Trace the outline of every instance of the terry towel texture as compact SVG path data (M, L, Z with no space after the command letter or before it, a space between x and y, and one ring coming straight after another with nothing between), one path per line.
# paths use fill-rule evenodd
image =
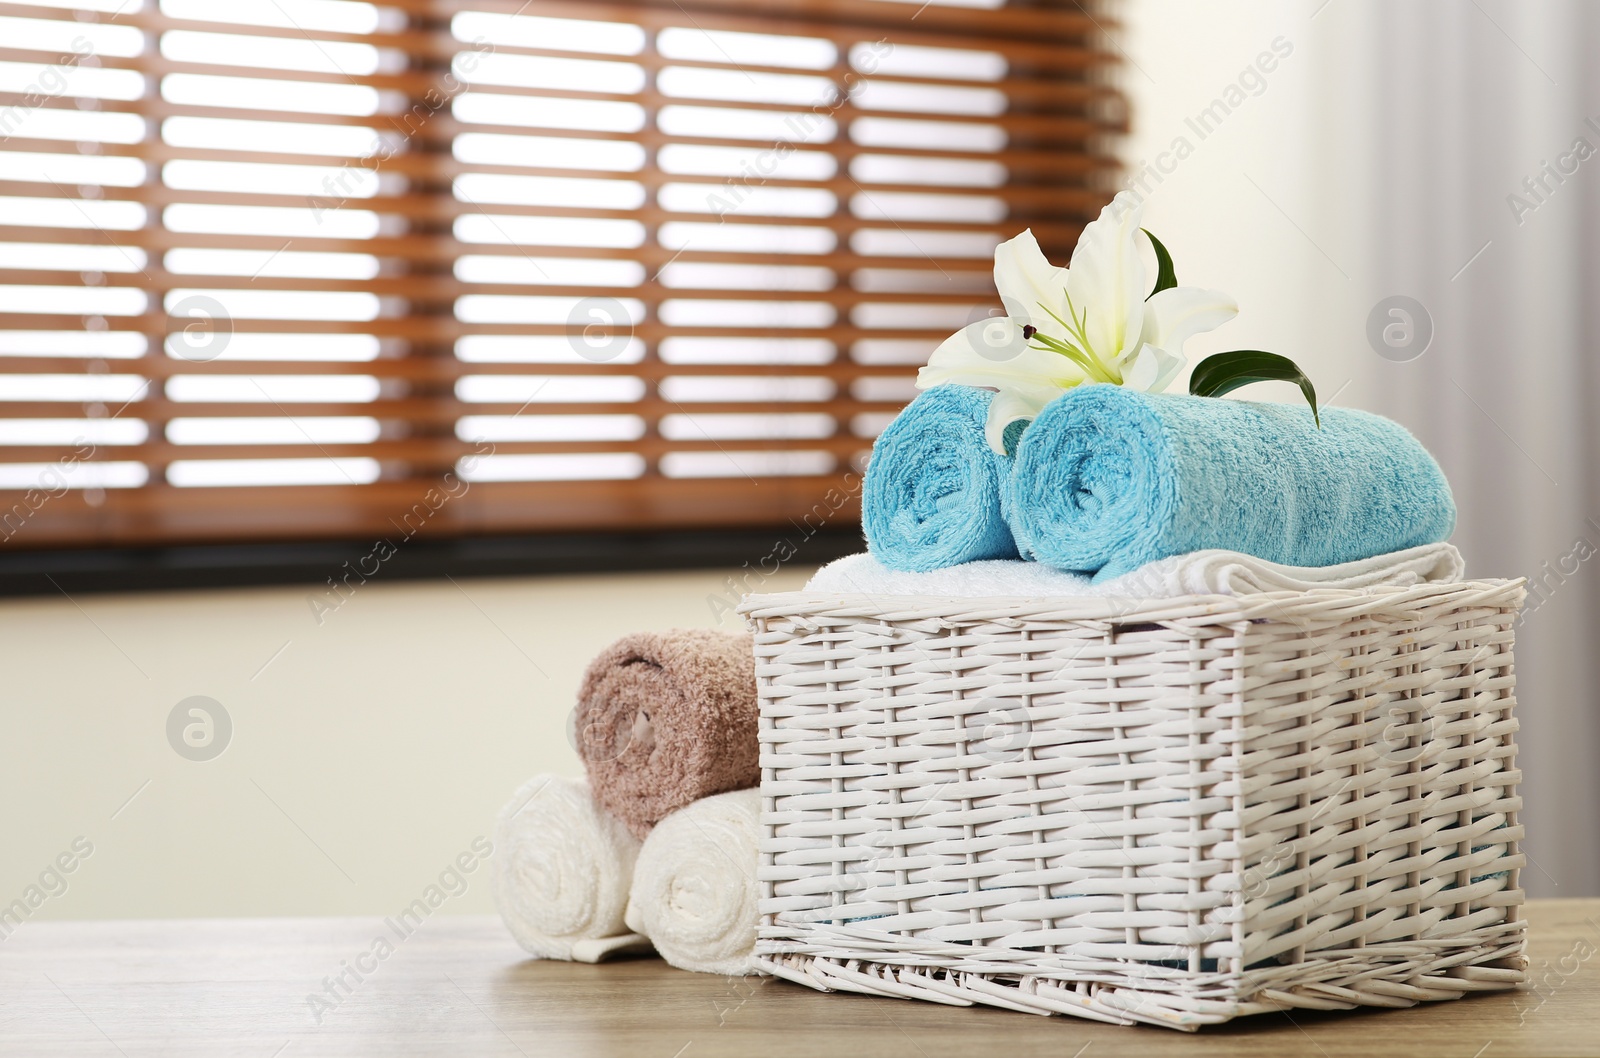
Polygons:
M630 635L614 643L591 662L580 686L575 721L575 740L597 802L642 839L661 818L701 797L758 785L758 709L751 636L698 629Z
M1001 484L1009 472L1011 459L992 452L984 436L991 391L952 385L932 388L921 393L892 421L875 442L863 486L863 527L870 551L889 569L923 571L975 560L1018 557L1015 543L1001 511Z
M1210 549L1237 551L1281 564L1312 567L1353 561L1448 539L1457 513L1447 482L1434 458L1402 426L1378 416L1350 409L1324 408L1319 431L1306 407L1137 391L1113 385L1088 385L1069 392L1046 407L1023 434L1005 490L1012 530L1022 556L1105 580L1166 557Z
M1210 550L1158 560L1128 574L1096 583L1088 576L1034 562L1012 561L979 561L921 573L890 570L868 553L845 556L821 568L806 585L806 591L879 595L923 595L966 598L996 597L1109 596L1140 598L1169 598L1192 594L1233 594L1322 588L1363 589L1461 581L1465 570L1459 551L1451 544L1430 544L1387 555L1326 567L1294 567L1281 565L1234 552Z
M749 789L712 796L676 811L658 824L641 847L626 914L628 927L649 937L660 955L672 966L686 970L735 976L755 973L752 958L757 933L759 888L756 880L761 799L759 790Z
M600 811L583 780L541 775L524 784L497 817L494 833L495 851L491 880L492 898L511 934L522 947L535 957L594 962L619 950L647 948L644 938L630 933L624 921L630 881L640 845L621 823Z

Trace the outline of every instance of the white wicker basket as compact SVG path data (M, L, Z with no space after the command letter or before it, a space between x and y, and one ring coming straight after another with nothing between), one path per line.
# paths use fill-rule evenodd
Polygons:
M754 628L762 720L761 968L810 987L1193 1029L1242 1015L1292 1008L1394 1007L1516 985L1524 980L1512 642L1522 582L1474 582L1365 592L1334 590L1138 601L1095 599L955 599L797 593L749 596L741 608Z

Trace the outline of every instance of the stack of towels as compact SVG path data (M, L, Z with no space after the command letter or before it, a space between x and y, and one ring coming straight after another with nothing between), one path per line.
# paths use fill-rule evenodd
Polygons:
M1457 514L1448 484L1436 461L1407 430L1386 418L1355 410L1323 408L1320 429L1307 407L1138 391L1114 385L1083 385L1052 401L1000 455L984 438L990 391L948 384L923 391L877 440L864 482L863 519L869 550L826 569L809 587L819 590L968 595L1113 594L1155 597L1197 592L1352 587L1461 578L1460 556L1446 544Z
M751 975L757 920L756 868L759 813L758 710L751 638L708 629L628 635L595 658L584 675L574 716L575 740L587 779L537 776L520 789L497 818L494 892L497 907L516 941L535 957L593 962L619 953L655 950L669 963L682 969L727 975Z
M1121 595L1147 597L1339 587L1360 589L1461 579L1461 557L1448 543L1456 509L1439 465L1407 431L1385 418L1325 407L1319 429L1307 408L1089 386L1072 390L1045 408L1004 455L991 450L984 435L990 392L961 386L930 388L903 410L876 443L864 486L863 521L870 551L824 567L807 587L825 591L970 596ZM520 945L537 957L591 961L651 947L679 968L728 975L750 974L757 924L758 710L751 637L698 630L626 636L592 661L580 689L574 734L587 779L538 776L521 788L497 820L494 892L501 914Z

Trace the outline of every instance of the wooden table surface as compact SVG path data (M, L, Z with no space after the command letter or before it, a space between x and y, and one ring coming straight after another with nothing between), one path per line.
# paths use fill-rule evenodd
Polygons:
M1108 1026L1071 1019L816 992L769 978L731 979L676 971L651 958L595 966L528 961L492 917L435 917L401 941L378 919L221 920L27 923L0 944L0 1055L231 1055L292 1058L319 1055L625 1056L629 1058L942 1056L1092 1058L1097 1055L1436 1055L1463 1058L1600 1053L1600 900L1539 901L1530 905L1532 980L1528 988L1399 1010L1259 1016L1190 1035L1157 1028ZM308 996L327 996L323 981L348 966L372 968L338 1004L312 1005ZM394 943L381 960L373 953L381 935Z

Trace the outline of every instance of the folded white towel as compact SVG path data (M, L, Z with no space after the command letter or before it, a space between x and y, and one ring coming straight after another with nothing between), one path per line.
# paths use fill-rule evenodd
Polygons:
M628 927L649 937L660 955L672 966L691 971L737 976L756 974L752 959L758 923L757 849L761 796L755 788L706 797L666 816L646 837L638 857L625 919Z
M585 781L541 774L522 786L498 815L494 833L495 850L491 887L496 906L513 937L529 953L540 958L593 962L623 951L648 950L646 938L630 933L624 922L627 895L640 845L623 824L603 812L595 803Z
M1056 569L1041 563L1013 560L983 560L920 573L890 570L868 553L847 556L822 567L807 584L806 591L879 595L927 595L953 597L1064 596L1167 598L1192 594L1232 594L1321 588L1358 589L1460 581L1465 571L1459 550L1447 543L1425 545L1363 560L1323 567L1291 567L1232 551L1206 550L1155 561L1117 578L1095 584L1085 575Z

